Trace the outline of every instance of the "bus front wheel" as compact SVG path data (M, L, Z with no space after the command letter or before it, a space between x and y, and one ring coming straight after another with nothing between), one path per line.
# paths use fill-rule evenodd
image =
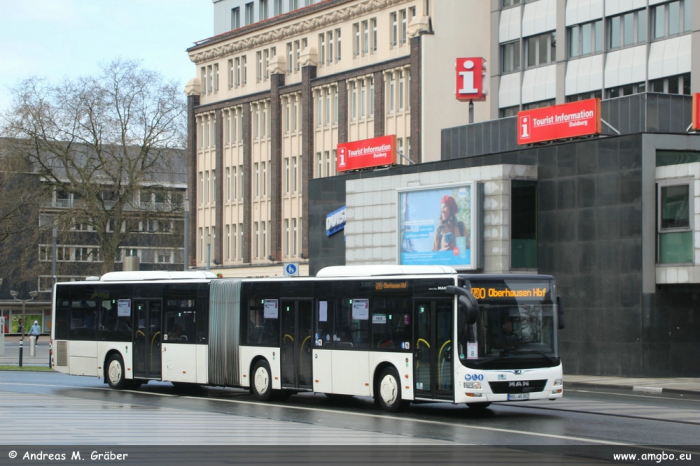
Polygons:
M262 401L269 401L272 395L272 381L270 367L266 360L260 360L254 365L252 373L252 382L251 386L253 394L256 398Z
M114 389L123 389L126 385L124 366L122 357L118 354L113 354L108 360L106 366L106 380L110 387Z
M409 404L401 399L401 389L399 376L397 372L392 366L383 370L378 381L377 388L375 395L375 399L384 411L395 413L399 411Z

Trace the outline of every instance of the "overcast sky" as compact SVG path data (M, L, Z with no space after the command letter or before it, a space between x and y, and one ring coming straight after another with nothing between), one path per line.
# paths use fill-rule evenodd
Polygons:
M107 63L117 57L142 60L143 68L159 71L164 77L180 82L183 89L188 80L196 77L196 67L189 59L185 50L195 42L213 36L213 8L211 0L0 0L0 96L0 111L6 110L13 99L8 88L23 79L32 76L44 77L53 82L80 76L97 74L100 63Z

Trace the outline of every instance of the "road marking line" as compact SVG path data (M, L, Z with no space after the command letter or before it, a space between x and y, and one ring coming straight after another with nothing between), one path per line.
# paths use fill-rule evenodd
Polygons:
M223 400L210 398L210 400L233 403L249 404L270 407L285 408L306 411L348 415L381 419L393 419L399 421L405 421L433 425L446 426L445 422L416 419L409 419L387 415L380 415L364 413L340 411L296 406L282 405L270 403L256 402L237 400ZM587 443L613 445L618 446L636 446L633 444L607 441L596 439L589 439L578 437L566 436L551 434L537 433L500 428L455 424L454 426L472 429L505 433L526 435L549 438L578 441ZM196 397L186 396L182 398L201 399Z

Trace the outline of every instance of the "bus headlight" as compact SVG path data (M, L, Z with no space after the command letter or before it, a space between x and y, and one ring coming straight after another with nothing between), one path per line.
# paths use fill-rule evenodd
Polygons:
M464 382L464 388L469 389L474 389L479 390L482 388L480 382Z
M555 379L553 385L554 386L563 386L563 379Z

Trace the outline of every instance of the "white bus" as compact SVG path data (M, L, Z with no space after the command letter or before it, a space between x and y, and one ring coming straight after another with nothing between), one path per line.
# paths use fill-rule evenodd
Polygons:
M53 310L53 368L61 373L101 377L114 389L135 388L152 380L189 384L247 388L261 401L301 392L319 392L334 396L370 396L385 410L395 412L411 402L465 403L476 410L495 402L555 399L563 396L562 367L558 352L557 330L564 326L552 276L499 274L461 274L450 268L435 266L369 266L365 267L329 267L310 278L218 279L210 272L113 272L92 280L55 284Z

